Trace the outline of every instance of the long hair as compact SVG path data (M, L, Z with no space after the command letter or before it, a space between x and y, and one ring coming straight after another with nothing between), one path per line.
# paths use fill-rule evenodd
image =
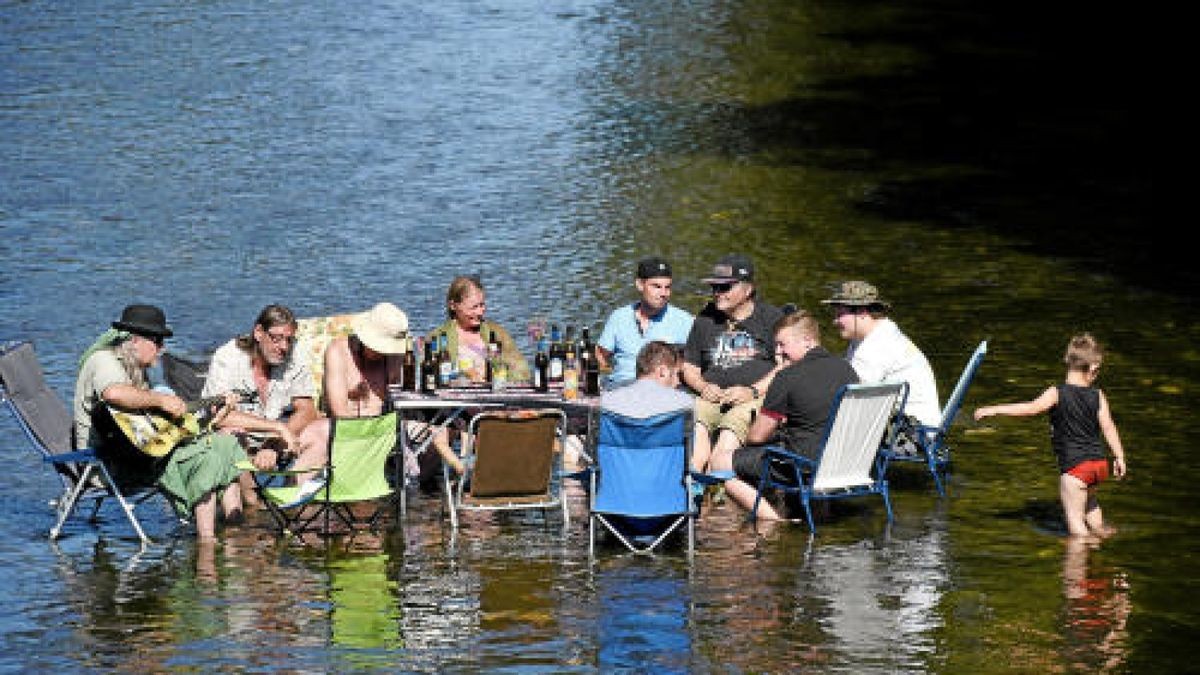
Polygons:
M454 313L451 304L461 302L473 288L483 293L484 289L481 281L478 276L470 275L460 275L453 279L447 291L446 304L446 310L449 318L454 318Z
M134 386L140 389L149 389L149 383L145 368L138 364L132 338L124 340L117 344L113 348L122 367Z
M272 304L267 306L261 311L256 320L255 326L262 327L265 332L272 328L283 325L289 325L295 329L298 325L293 312L287 307L279 304ZM236 337L236 343L238 347L247 352L253 352L255 345L253 331Z

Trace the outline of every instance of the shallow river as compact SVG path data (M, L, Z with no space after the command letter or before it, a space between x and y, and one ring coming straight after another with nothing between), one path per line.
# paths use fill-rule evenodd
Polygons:
M453 537L434 496L413 493L409 520L343 548L299 548L273 538L266 516L223 532L216 552L200 551L153 505L144 520L160 544L140 553L117 513L106 511L99 528L74 524L56 545L46 540L57 483L26 448L10 418L0 415L0 446L9 465L0 529L0 671L428 671L659 672L1171 672L1193 668L1187 647L1200 629L1200 524L1188 468L1199 362L1194 269L1154 231L1150 193L1136 52L1108 48L1138 23L1072 32L1074 18L1045 15L1033 26L1016 7L934 2L625 1L391 2L31 2L0 1L0 340L32 339L54 389L69 397L78 353L131 301L162 304L177 332L171 350L201 353L248 327L263 304L283 301L303 317L360 310L386 299L402 307L421 331L439 322L446 283L458 272L483 275L492 316L517 331L534 315L598 329L609 309L632 298L632 261L655 252L675 262L677 304L698 310L702 277L718 255L735 250L754 256L764 299L816 309L835 280L869 278L895 305L894 317L928 354L945 396L976 343L987 338L991 349L966 406L1031 397L1062 376L1061 353L1072 332L1091 329L1110 349L1101 379L1126 443L1131 474L1101 488L1101 504L1119 534L1096 548L1065 547L1045 420L958 421L953 436L955 464L948 497L940 500L920 473L894 470L896 522L888 528L878 502L841 505L810 535L802 524L754 530L729 503L705 511L693 561L677 550L648 560L606 549L590 561L581 495L566 534L536 518L473 518Z

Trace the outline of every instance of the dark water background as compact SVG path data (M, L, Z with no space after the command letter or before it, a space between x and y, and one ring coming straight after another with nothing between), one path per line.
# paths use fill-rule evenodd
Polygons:
M698 309L697 280L720 253L740 249L756 259L764 298L814 308L834 280L869 278L896 304L895 318L927 352L947 393L972 347L986 337L992 349L967 404L1031 397L1061 376L1060 355L1071 332L1092 329L1111 349L1101 379L1128 447L1129 479L1104 486L1100 501L1121 534L1092 551L1065 548L1044 420L958 424L951 497L939 501L919 474L895 472L897 522L886 530L878 503L838 508L814 540L798 525L753 532L728 505L704 514L695 561L674 554L647 561L608 553L589 564L581 517L565 536L533 519L476 519L452 539L434 500L417 495L411 522L346 550L294 549L270 537L266 520L226 531L215 555L202 555L186 537L139 554L114 513L96 531L77 525L55 546L45 540L57 484L25 448L11 420L0 417L0 445L11 465L0 525L0 671L259 670L882 672L1186 672L1198 623L1198 520L1188 466L1197 377L1196 268L1160 226L1151 189L1161 146L1150 83L1157 57L1140 15L1020 3L816 1L321 3L0 2L0 339L33 339L53 387L69 397L78 353L129 301L160 303L179 334L171 349L201 353L247 327L264 303L285 302L303 316L362 310L384 299L402 306L420 329L436 324L446 283L459 272L483 275L493 316L516 330L533 314L598 328L610 307L631 297L632 260L656 252L675 261L679 304ZM169 520L150 509L150 533L168 542Z

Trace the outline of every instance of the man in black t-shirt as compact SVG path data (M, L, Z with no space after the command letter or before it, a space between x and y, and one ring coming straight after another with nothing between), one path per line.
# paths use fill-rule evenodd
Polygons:
M768 389L759 414L747 434L747 446L735 451L732 464L738 478L726 482L726 492L738 503L748 509L752 507L761 473L764 450L759 444L781 442L792 452L814 459L819 448L835 397L843 385L858 383L858 375L846 360L827 351L820 343L819 323L809 314L802 310L786 316L777 323L774 330L776 351L782 365L777 371ZM758 517L767 520L779 520L780 516L767 500L759 504ZM774 476L780 480L789 474L781 473Z
M773 374L774 368L772 327L783 314L779 309L757 299L752 262L745 256L734 254L722 257L713 268L712 274L703 281L711 286L713 299L695 319L684 349L685 363L681 371L682 379L697 395L693 455L693 467L698 470L731 469L733 452L742 445Z

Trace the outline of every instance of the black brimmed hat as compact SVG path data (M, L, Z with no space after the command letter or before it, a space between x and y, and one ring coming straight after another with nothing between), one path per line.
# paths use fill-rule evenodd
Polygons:
M144 336L170 337L174 334L171 328L167 326L164 312L156 306L141 304L133 304L125 307L119 320L112 323L113 328Z

